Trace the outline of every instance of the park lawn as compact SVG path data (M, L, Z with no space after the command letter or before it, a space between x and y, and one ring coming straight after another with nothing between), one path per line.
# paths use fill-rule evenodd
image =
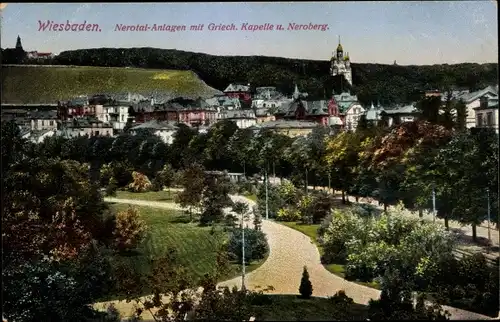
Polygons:
M243 194L243 196L255 202L257 202L257 196L256 194L246 193L248 194Z
M150 254L154 257L162 256L172 249L176 250L179 262L191 273L197 283L205 274L214 272L216 265L217 250L228 237L228 233L223 231L220 227L212 231L211 227L201 227L195 222L190 222L189 215L179 210L162 209L140 206L131 206L138 209L140 215L148 227L149 234L134 256L127 256L137 271L144 273L149 272L150 268L148 259ZM241 273L241 265L237 263L231 263L228 273L221 277L221 281L236 277ZM260 266L267 259L267 255L263 260L251 262L246 268L246 272L250 272ZM110 204L111 211L125 211L130 205L125 204ZM121 295L115 295L106 300L123 299ZM145 289L143 295L149 294L149 290Z
M192 71L166 70L116 67L64 66L24 66L10 65L1 67L2 95L2 103L55 103L59 100L67 100L80 95L88 95L106 93L121 93L128 92L148 95L153 92L164 94L168 96L182 96L196 98L200 96L212 96L217 91L207 85Z
M318 229L320 226L320 224L305 224L294 222L278 222L288 227L296 230L301 232L311 238L311 239L318 248L321 256L323 254L323 250L318 241ZM340 277L345 279L345 265L333 263L334 264L329 264L323 265L328 271ZM381 289L380 288L379 284L375 281L370 282L352 281L358 284L377 289Z
M254 305L256 321L321 321L344 320L356 320L361 321L366 320L368 313L368 308L364 305L354 303L349 306L345 312L334 305L329 299L316 297L309 299L300 299L295 295L267 295L271 302L264 305Z
M152 201L165 202L174 202L174 198L179 193L176 191L160 191L140 192L136 192L124 191L118 190L116 194L115 198L125 199L142 200Z

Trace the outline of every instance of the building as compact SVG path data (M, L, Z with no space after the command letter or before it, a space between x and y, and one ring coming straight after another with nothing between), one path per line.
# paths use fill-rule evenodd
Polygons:
M359 102L356 95L352 95L348 92L344 92L337 95L335 93L329 103L329 105L332 110L332 116L338 117L344 129L349 129L353 130L357 126L357 122L362 114L360 109L366 110ZM349 119L347 119L347 113L349 110ZM349 120L352 124L346 124Z
M475 109L481 107L481 100L487 99L488 100L494 99L498 99L498 86L489 86L481 90L469 93L466 93L462 95L457 97L457 99L462 100L465 104L467 108L467 117L466 122L467 128L471 128L476 126L476 122L477 118L475 114L476 110Z
M229 111L224 111L220 113L220 120L224 119L234 121L238 127L239 128L247 128L253 126L257 124L257 118L254 111L252 110L233 110Z
M241 109L241 103L239 99L239 98L230 97L222 95L218 95L211 98L205 100L205 104L206 102L209 107L215 108L221 110L230 110Z
M476 118L476 122L475 127L478 128L489 128L494 129L499 134L498 113L499 109L498 102L498 98L489 99L486 97L482 97L479 107L474 108Z
M340 41L340 36L339 39L339 43L335 52L332 53L331 63L331 67L330 71L332 76L343 75L350 85L352 85L352 72L350 64L350 58L348 53L344 54L343 48Z
M58 135L69 138L73 137L82 136L113 136L114 132L113 128L111 124L100 121L95 117L89 117L85 117L73 118L72 120L68 120L61 123L61 128L58 132Z
M27 58L30 59L45 60L54 58L56 56L52 53L48 52L42 52L32 51L27 53Z
M387 116L389 120L389 125L396 124L400 124L406 122L411 122L415 121L418 117L419 112L418 111L415 104L410 104L408 105L400 106L393 108L389 109L389 108L384 109L385 116Z
M231 84L224 90L224 94L229 97L236 98L247 102L251 101L251 93L250 84L246 85L235 84Z
M30 127L32 131L53 130L58 130L58 122L57 111L32 111L29 116L30 122Z
M344 110L345 128L346 130L350 130L355 131L358 125L359 120L366 110L365 109L359 102L355 101L350 104L346 106L348 107Z
M289 136L290 137L295 137L307 135L312 132L313 129L321 125L315 122L305 121L299 121L275 120L277 121L266 122L255 125L250 128L257 132L264 129L271 130L277 133Z
M276 119L273 113L272 114L268 108L258 108L256 109L255 110L256 122L257 124L265 122L275 121Z
M174 140L174 135L178 128L176 123L162 121L152 120L132 127L129 132L134 135L137 135L138 131L143 130L148 130L162 139L162 141L168 144L172 144Z
M106 104L102 106L102 114L97 116L100 121L106 123L111 123L115 131L123 131L126 125L129 120L129 109L130 107L122 103L117 103L117 105L111 104Z

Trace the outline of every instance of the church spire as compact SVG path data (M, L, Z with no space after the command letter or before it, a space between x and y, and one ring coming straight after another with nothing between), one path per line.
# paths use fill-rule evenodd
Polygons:
M16 43L16 47L14 48L22 50L23 49L20 36L18 35Z
M297 84L295 84L295 89L293 95L294 99L298 99L300 95L300 92L299 92Z

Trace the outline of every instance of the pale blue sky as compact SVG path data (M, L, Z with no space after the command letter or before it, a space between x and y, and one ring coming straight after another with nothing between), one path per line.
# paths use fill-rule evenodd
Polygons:
M395 59L400 65L475 62L498 62L498 21L496 5L493 1L474 1L412 2L393 2L243 3L215 3L82 4L10 4L3 9L1 34L2 48L14 47L17 34L21 36L24 49L58 53L65 50L106 47L149 47L175 49L221 55L258 55L327 60L337 45L340 34L344 50L348 51L353 62L392 64ZM205 24L205 28L210 22L240 25L245 22L252 24L272 23L287 26L291 22L302 24L329 24L329 31L259 31L255 32L237 31L188 31L172 33L163 31L135 32L122 32L114 31L116 24L169 24L182 25ZM81 23L85 20L89 23L100 25L102 32L58 32L38 31L39 21L51 20L57 23Z

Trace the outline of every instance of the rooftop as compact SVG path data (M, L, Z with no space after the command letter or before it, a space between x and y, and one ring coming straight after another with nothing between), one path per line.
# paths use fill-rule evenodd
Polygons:
M293 121L278 120L276 121L264 122L257 125L254 127L265 129L311 129L319 126L319 124L314 122L304 121Z
M176 130L178 126L174 123L168 122L162 122L155 120L151 120L153 121L146 122L132 127L131 130L147 129L160 130Z

